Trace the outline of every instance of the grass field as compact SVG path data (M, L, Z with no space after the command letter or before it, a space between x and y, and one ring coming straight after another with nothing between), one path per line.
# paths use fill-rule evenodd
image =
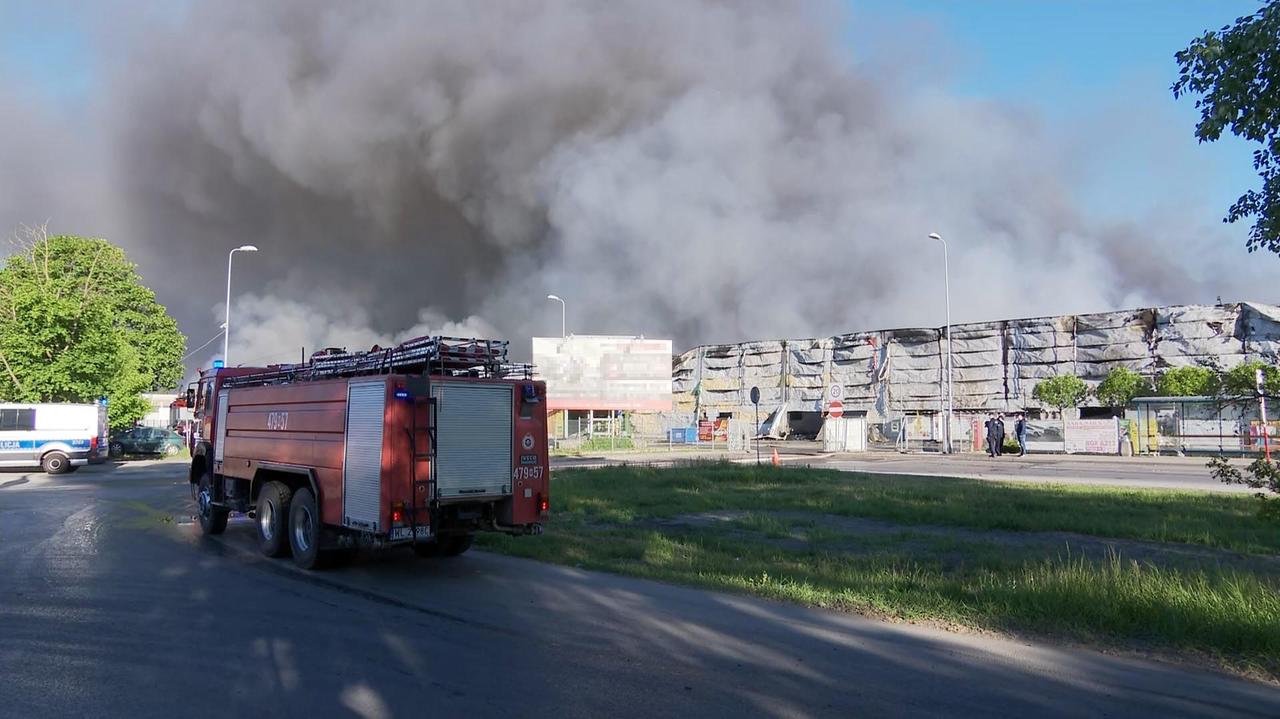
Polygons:
M888 617L1054 637L1120 648L1202 657L1229 668L1280 678L1280 528L1256 517L1255 499L1238 495L864 475L823 470L702 463L667 469L631 467L557 471L548 533L539 539L485 536L484 547L518 556Z

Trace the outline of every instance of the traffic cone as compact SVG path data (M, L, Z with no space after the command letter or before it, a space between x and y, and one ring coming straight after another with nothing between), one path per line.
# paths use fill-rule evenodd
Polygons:
M780 459L776 448L773 448L771 462L773 466L780 466Z

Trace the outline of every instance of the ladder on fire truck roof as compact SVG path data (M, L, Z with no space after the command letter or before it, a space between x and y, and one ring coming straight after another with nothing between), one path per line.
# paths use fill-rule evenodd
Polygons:
M367 351L326 350L313 354L308 362L270 366L259 372L228 377L224 386L247 386L394 373L407 374L466 375L490 378L500 378L520 374L531 376L531 365L507 363L507 340L470 339L440 336L425 336L404 341L395 347L385 348L375 347Z

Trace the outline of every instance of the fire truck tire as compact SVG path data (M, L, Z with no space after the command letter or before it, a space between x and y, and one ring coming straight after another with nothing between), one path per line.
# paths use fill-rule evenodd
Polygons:
M290 519L289 513L292 496L292 490L282 483L273 481L266 484L260 490L256 508L256 520L260 551L267 557L282 557L289 554L291 547L289 536Z
M472 534L449 537L447 542L444 543L441 548L444 556L452 557L461 555L471 548L475 538Z
M438 557L442 554L442 540L438 539L437 541L416 543L413 546L413 550L418 557L426 559Z
M289 527L288 536L294 562L299 567L307 570L323 568L329 558L328 553L321 550L321 541L322 537L320 517L316 500L310 489L302 487L294 494L289 511Z
M214 506L212 502L212 473L207 469L202 476L199 483L196 496L198 515L202 531L205 535L217 535L223 533L226 528L229 514L229 510Z

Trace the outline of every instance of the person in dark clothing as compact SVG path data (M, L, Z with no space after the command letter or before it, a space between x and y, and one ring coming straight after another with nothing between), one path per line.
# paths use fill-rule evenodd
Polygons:
M1015 434L1019 447L1019 457L1025 457L1027 440L1027 423L1025 413L1019 413L1015 425Z
M1002 414L997 414L993 420L993 429L994 439L993 443L994 451L996 457L1002 456L1003 452L1003 445L1006 433Z
M989 457L996 457L995 428L995 414L990 414L984 423L984 427L986 432L986 444Z

